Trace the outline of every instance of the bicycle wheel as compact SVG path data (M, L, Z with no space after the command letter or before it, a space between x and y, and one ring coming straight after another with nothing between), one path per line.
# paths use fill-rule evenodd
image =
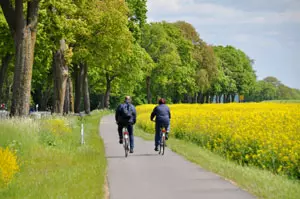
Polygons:
M128 138L124 138L124 143L125 157L129 156L128 155L129 148L128 145Z
M124 144L125 156L126 158L128 156L129 148L129 137L127 128L124 128L123 133Z
M161 143L162 147L162 155L164 155L165 149L165 134L163 134Z

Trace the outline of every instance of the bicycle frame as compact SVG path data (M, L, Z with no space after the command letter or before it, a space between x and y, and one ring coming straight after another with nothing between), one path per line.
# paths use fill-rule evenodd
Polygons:
M129 156L128 155L129 147L129 133L126 127L123 127L123 144L125 152L125 157Z
M160 154L164 155L166 142L165 139L166 135L166 131L165 127L161 127L163 128L160 128L160 136L161 138L160 143L160 147L159 154Z

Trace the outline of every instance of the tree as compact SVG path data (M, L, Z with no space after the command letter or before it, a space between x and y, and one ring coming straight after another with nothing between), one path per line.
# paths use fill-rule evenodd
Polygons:
M208 101L209 97L209 91L218 73L217 62L214 52L211 46L207 45L200 37L198 33L194 27L190 24L183 21L179 21L174 24L179 27L185 39L189 40L193 44L192 57L193 60L190 62L193 62L195 73L194 78L196 83L196 87L195 92L191 92L195 97L194 102L201 102Z
M37 28L38 20L39 0L24 1L22 0L15 0L14 2L10 0L2 0L0 4L7 22L10 29L11 35L14 40L15 48L15 53L16 57L15 62L14 77L13 92L11 112L11 115L18 116L23 116L27 115L29 110L30 96L32 74L32 70L34 55L34 49L35 45ZM27 9L24 14L24 3L27 3Z
M13 42L12 38L10 34L9 28L7 24L3 15L2 10L0 10L0 50L1 58L0 56L1 61L0 76L0 103L3 103L5 98L3 90L4 85L5 81L8 77L7 78L8 74L9 65L13 57Z
M130 63L129 65L132 56L133 48L133 39L132 35L127 26L128 21L127 16L128 10L124 2L116 0L110 1L106 0L101 3L101 19L98 24L95 25L96 33L93 38L92 43L97 50L94 51L94 60L98 67L91 69L93 74L97 74L97 77L95 77L94 81L99 82L105 82L105 92L104 107L108 109L112 87L112 82L118 78L123 77L127 77L134 73L135 69Z
M129 30L132 32L133 36L138 43L142 42L141 41L141 33L146 23L147 15L147 4L146 6L147 0L126 0L127 5L129 9L128 16L129 19L128 24Z
M233 101L235 94L242 94L246 95L252 90L255 84L256 78L255 72L252 67L253 61L243 52L231 46L225 46L227 47L219 46L215 46L214 49L215 53L218 57L220 66L223 70L224 74L228 80L228 84L224 85L223 90L224 98L224 102L228 102Z

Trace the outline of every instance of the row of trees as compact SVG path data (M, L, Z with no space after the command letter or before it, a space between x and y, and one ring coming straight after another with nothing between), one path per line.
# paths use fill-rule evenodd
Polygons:
M2 0L0 4L2 9L0 13L0 50L1 56L0 85L0 103L6 103L10 105L12 115L19 116L28 114L30 104L40 104L40 111L51 107L52 112L59 113L79 112L83 110L88 114L91 109L113 107L122 100L124 95L132 95L136 104L149 103L155 103L158 97L164 97L173 103L183 102L196 103L211 102L213 98L218 102L231 102L236 94L246 95L250 99L258 94L256 75L252 67L253 61L244 52L231 46L212 46L203 41L193 26L187 22L181 21L175 23L159 22L146 24L146 0L128 0L124 1L116 0L29 0Z
M254 87L249 93L246 97L247 102L248 101L255 101L257 102L267 100L300 100L300 90L291 88L281 83L277 78L273 77L269 76L271 77L267 77L264 79L256 82L256 83Z

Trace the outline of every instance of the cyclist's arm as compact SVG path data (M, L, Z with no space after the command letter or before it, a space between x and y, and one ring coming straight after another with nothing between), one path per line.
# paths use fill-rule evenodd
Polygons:
M116 110L115 113L115 121L118 122L118 119L120 108L121 105L119 105Z
M135 124L136 123L136 119L137 115L135 107L132 105L133 111L133 123Z
M155 107L152 112L150 118L151 122L153 120L156 115L156 107Z

